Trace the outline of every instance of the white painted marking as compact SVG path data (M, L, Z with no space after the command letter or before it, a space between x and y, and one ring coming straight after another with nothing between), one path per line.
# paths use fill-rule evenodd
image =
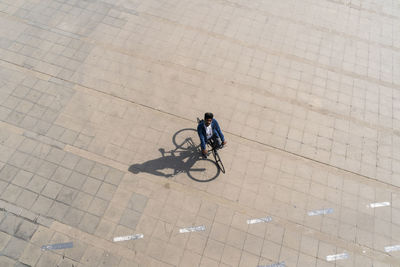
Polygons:
M393 246L387 246L384 248L385 252L399 251L400 249L400 245L395 245Z
M280 262L268 265L260 265L256 267L286 267L284 260L283 262Z
M348 253L345 252L345 253L338 254L334 255L330 255L326 256L326 260L329 261L334 261L342 259L347 259L348 257Z
M57 250L61 249L72 248L73 246L73 242L69 242L67 243L59 243L55 244L47 245L42 246L41 248L43 251L50 250Z
M367 206L371 208L384 207L392 205L389 203L391 202L379 202L377 203L372 203Z
M253 224L265 222L266 223L272 221L272 217L268 216L264 218L260 218L247 220L247 224Z
M116 237L113 238L113 242L127 241L130 240L142 239L145 236L142 234L135 234L137 235L132 235Z
M205 231L206 227L204 226L195 226L193 227L182 228L178 231L181 233L197 232L198 231Z
M308 216L324 215L327 214L333 213L333 208L327 208L329 209L325 209L310 211L308 212Z

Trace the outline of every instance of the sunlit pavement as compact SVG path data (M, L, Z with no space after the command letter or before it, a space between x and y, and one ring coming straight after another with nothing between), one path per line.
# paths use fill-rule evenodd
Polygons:
M267 266L271 267L304 266L400 266L400 4L395 1L309 0L284 0L126 1L5 0L0 5L0 266ZM206 159L200 157L196 118L208 111L214 112L229 144L219 152L225 168L225 174L216 166L212 154Z

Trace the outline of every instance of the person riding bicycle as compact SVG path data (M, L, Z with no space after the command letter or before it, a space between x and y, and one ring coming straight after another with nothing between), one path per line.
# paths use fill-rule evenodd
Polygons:
M204 120L200 121L199 125L198 123L197 131L200 139L201 145L202 154L207 157L207 152L206 145L209 140L215 140L219 147L221 147L227 143L222 132L218 123L217 120L213 119L213 114L211 113L205 113L204 116Z

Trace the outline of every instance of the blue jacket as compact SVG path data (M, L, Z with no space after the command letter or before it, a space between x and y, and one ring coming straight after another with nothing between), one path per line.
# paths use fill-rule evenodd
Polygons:
M197 131L200 138L201 145L201 149L205 149L206 147L207 136L206 133L205 123L206 122L202 121L198 124ZM224 136L221 130L217 121L218 120L213 119L211 123L212 131L213 131L213 135L215 135L220 138L223 143L225 141Z

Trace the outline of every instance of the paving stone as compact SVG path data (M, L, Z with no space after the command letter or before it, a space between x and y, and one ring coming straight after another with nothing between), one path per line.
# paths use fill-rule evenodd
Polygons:
M43 160L36 157L30 157L26 162L23 168L23 169L32 173L35 173L41 164L42 164Z
M69 169L74 169L76 165L80 159L79 157L71 153L66 153L66 154L60 164L62 166Z
M62 219L65 215L68 210L68 206L62 203L55 201L48 211L47 213L47 217L48 216L55 219L59 221L63 220Z
M70 225L75 227L78 226L84 214L84 212L77 209L71 208L70 208L63 218L63 223Z
M3 181L0 181L0 194L4 192L8 185L8 183Z
M3 250L7 244L10 240L12 236L3 232L0 232L0 250Z
M69 129L66 129L59 140L60 141L64 143L71 144L73 144L75 140L77 137L78 133Z
M123 214L120 220L120 224L130 228L133 229L135 229L140 219L141 214L135 211L134 211L127 209L126 209Z
M81 259L81 263L85 264L88 266L98 266L104 253L104 250L101 249L93 246L89 247L88 247L86 251L84 251L84 254Z
M64 159L66 152L63 151L57 148L52 147L48 155L46 156L46 160L55 164L60 164L60 162Z
M78 191L74 189L64 186L61 190L57 196L57 200L64 203L64 204L71 205L72 203L75 199L78 193Z
M37 225L26 220L21 220L23 221L19 224L15 234L15 236L24 240L29 241L33 235L36 230L38 226Z
M6 164L1 170L0 173L0 179L7 182L10 182L18 172L19 170L18 168L11 165Z
M123 176L124 176L124 172L121 171L113 168L110 168L110 169L105 178L105 181L112 184L117 185L119 185L120 181L121 181Z
M101 181L98 180L90 177L87 177L84 185L82 186L81 190L87 193L95 196L99 189L101 184L102 184Z
M41 176L45 178L50 178L54 173L57 168L57 165L53 163L47 161L43 161L42 165L39 168L36 173ZM51 156L51 152L53 150L49 150L51 151L45 156L48 157L49 157L50 154Z
M40 267L53 266L57 266L58 262L62 259L62 256L57 254L51 253L43 253L40 257L38 262L37 262L36 266Z
M106 175L110 169L109 167L102 164L96 162L92 169L91 170L89 174L92 177L96 178L100 180L104 180Z
M110 184L104 183L103 182L99 189L96 195L96 196L105 200L111 200L116 190L116 186Z
M87 211L94 197L88 194L83 192L79 192L76 197L74 201L72 202L72 206L84 211Z
M93 234L99 223L100 219L97 217L86 212L78 227L83 231Z
M28 158L28 154L19 151L15 151L15 152L8 161L8 163L12 165L20 168L24 165Z
M71 170L63 167L59 166L56 170L51 179L61 184L65 184L67 180L68 180L72 172Z
M50 137L54 139L59 140L63 133L64 133L65 129L65 128L53 124L49 129L46 134L46 136Z
M67 258L63 258L57 265L59 267L68 267L79 266L79 262L71 260L72 259Z
M68 258L69 258L75 261L80 262L85 252L88 247L89 246L85 243L75 239L75 240L72 241L74 246L73 247L73 248L66 250L65 251L64 255Z
M121 257L116 255L105 252L104 252L100 259L99 265L97 266L104 266L102 267L111 266L118 266L119 262L121 261Z
M4 255L13 259L18 259L22 254L26 247L28 243L27 242L23 240L18 238L12 237L4 249L1 251L2 255Z
M16 201L16 204L19 206L29 210L32 206L36 200L38 196L38 194L32 192L27 190L23 190Z
M75 168L76 171L81 173L85 175L89 175L95 163L93 161L82 158L81 158L76 165Z
M52 240L54 233L54 231L44 226L38 226L38 228L37 230L32 237L31 242L31 243L36 245L36 246L40 247L43 245L47 244Z
M40 214L47 214L54 201L53 200L43 196L39 196L31 208L32 211L37 213Z
M19 170L17 174L15 176L12 181L12 183L18 186L23 187L27 185L33 176L33 174L24 170Z
M17 262L16 263L15 267L30 267L30 265L27 265L19 261Z
M146 206L148 198L145 196L140 194L134 193L128 203L128 208L136 211L142 213L144 210Z
M30 181L27 187L32 191L36 193L40 193L43 189L47 183L48 181L48 180L38 175L35 175Z
M15 203L16 200L21 193L22 193L23 189L17 186L10 184L9 184L2 194L1 197L1 199L6 200L6 201Z
M92 214L100 217L103 216L108 206L109 202L95 197L91 203L88 209L88 212Z
M10 258L5 256L0 256L0 265L3 267L14 267L16 262Z
M60 184L52 181L49 181L44 188L41 193L41 195L45 196L52 199L55 199L63 187L64 186Z
M72 173L68 179L68 180L64 183L70 187L77 189L81 189L85 182L87 178L88 177L80 173L76 172L72 172Z

